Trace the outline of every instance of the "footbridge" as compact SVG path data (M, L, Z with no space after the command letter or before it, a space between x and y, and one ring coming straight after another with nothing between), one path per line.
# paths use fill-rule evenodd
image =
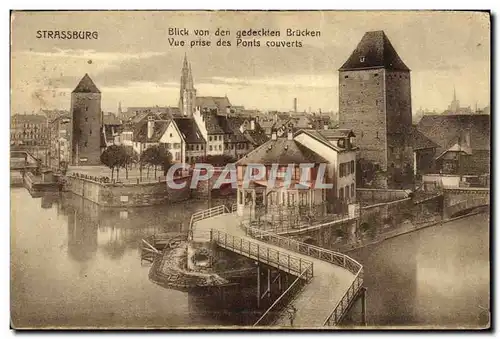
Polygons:
M195 213L191 219L191 239L196 242L212 241L221 247L244 256L258 263L257 283L258 301L265 297L272 298L270 305L253 326L272 325L282 327L296 326L302 328L319 328L339 326L343 318L358 299L362 296L362 317L365 324L365 310L366 300L363 285L363 266L346 255L301 242L244 224L242 219L235 214L235 208L230 209L224 206L218 206L211 209ZM285 274L287 279L283 279Z

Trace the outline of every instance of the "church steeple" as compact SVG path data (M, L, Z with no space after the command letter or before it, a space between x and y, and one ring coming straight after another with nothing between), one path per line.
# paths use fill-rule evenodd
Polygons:
M185 54L183 62L183 66L181 71L180 88L179 108L182 115L191 117L195 109L196 94L196 90L194 87L191 66L187 59L187 55Z

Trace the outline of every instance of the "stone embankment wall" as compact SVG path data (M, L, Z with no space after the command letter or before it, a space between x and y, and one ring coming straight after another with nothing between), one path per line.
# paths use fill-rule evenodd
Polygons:
M72 192L102 206L111 207L131 207L148 206L166 203L167 202L176 202L186 200L190 198L191 191L189 187L189 177L176 179L177 182L188 181L186 186L182 189L173 189L168 187L166 182L131 184L117 184L103 183L84 178L71 176L67 178L67 188Z

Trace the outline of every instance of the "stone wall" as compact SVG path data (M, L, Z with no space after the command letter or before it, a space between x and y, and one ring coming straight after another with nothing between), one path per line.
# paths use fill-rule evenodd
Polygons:
M358 188L356 191L358 201L363 202L371 202L371 204L394 201L403 199L409 197L409 193L404 190L388 189L372 189Z
M135 184L105 184L82 178L68 177L67 185L70 191L102 206L111 207L131 207L148 206L172 202L182 201L190 198L189 177L178 179L187 181L186 187L182 189L174 189L167 187L166 182Z
M353 130L356 136L356 144L360 149L360 157L370 161L378 162L384 171L387 167L387 144L385 82L385 70L379 69L372 70L341 71L339 75L339 122L340 128L348 128Z
M102 123L101 112L101 93L72 93L71 98L72 141L72 160L74 164L87 165L96 165L100 164Z

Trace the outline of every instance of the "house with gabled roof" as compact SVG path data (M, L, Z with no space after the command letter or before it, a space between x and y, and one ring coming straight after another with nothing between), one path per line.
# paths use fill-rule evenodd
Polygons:
M156 120L151 116L148 120L143 122L138 125L134 132L133 143L133 148L136 153L141 154L147 148L157 145L165 145L166 149L172 154L172 161L178 163L183 163L185 159L185 146L184 139L174 120Z
M190 164L201 162L205 159L207 150L206 148L207 144L204 138L202 133L199 129L194 119L185 117L179 117L173 119L179 130L184 141L185 147L185 163Z
M300 130L294 134L290 128L285 135L279 136L274 130L270 139L237 161L238 189L237 203L239 215L245 213L246 209L264 206L267 212L288 207L311 209L315 206L322 205L326 211L331 213L346 212L347 204L356 201L355 170L356 148L352 145L353 131L341 130L324 135L315 130ZM266 172L264 177L246 184L244 178L246 172L253 164L259 164L265 166ZM326 167L325 176L320 179L322 183L332 184L332 188L322 188L317 185L318 173L321 163ZM290 179L290 185L286 185L284 175L287 171L288 165L293 167ZM270 183L269 179L273 174L273 166L277 166L278 177L275 184ZM301 167L300 164L313 164L310 168Z
M449 174L459 174L478 175L490 173L490 123L491 116L483 114L456 114L452 115L424 115L417 126L418 130L429 139L436 144L436 171Z

